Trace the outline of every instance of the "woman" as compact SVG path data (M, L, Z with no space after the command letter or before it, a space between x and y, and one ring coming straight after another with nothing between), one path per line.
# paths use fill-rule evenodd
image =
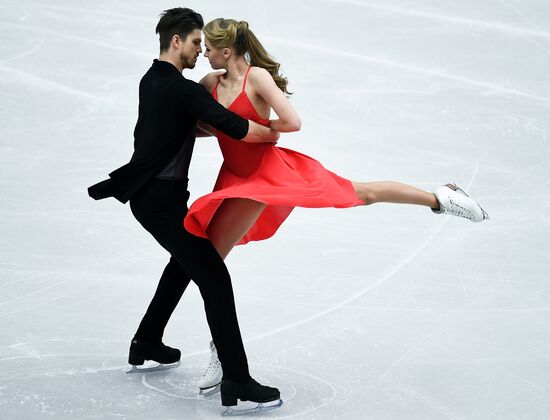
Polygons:
M337 207L342 208L384 202L415 204L429 207L436 213L446 213L479 222L489 218L486 212L454 183L438 188L434 194L409 185L395 182L351 182L327 170L316 160L295 151L266 144L249 144L236 141L217 131L217 136L224 159L213 193L199 198L190 208L184 223L187 230L197 236L208 237L223 259L235 245L270 238L295 207ZM247 22L219 18L204 26L206 56L214 70L225 70L208 74L200 82L211 92L216 100L237 114L281 132L299 131L301 126L300 118L287 98L287 80L278 74L279 66L268 54L248 26ZM214 385L222 375L212 343L212 362L199 384L202 390ZM271 109L277 114L278 119L269 120ZM199 129L212 132L210 128L200 124Z

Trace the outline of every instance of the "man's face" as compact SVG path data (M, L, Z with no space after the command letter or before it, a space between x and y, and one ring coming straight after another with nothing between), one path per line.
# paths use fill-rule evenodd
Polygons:
M195 67L196 62L199 55L202 51L201 40L201 36L202 32L200 29L196 29L189 34L184 40L181 40L180 53L180 59L183 64L183 68L187 68L191 69Z

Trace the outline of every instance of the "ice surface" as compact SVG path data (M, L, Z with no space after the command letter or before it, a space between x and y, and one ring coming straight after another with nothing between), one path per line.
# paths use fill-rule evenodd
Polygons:
M490 222L479 224L435 215L423 208L389 205L349 209L297 209L272 240L237 248L227 261L234 283L241 328L254 378L280 388L286 404L263 418L334 419L550 419L550 267L549 252L550 154L550 3L542 0L435 1L283 0L187 2L208 20L221 16L245 19L281 65L294 94L291 100L303 119L303 131L282 137L280 144L314 156L332 170L354 180L397 180L430 189L455 180L491 214ZM165 342L184 351L181 368L147 375L125 375L128 344L155 288L168 256L133 218L128 208L114 200L92 201L85 188L129 160L137 111L137 85L159 50L154 28L161 10L182 5L165 1L0 1L0 160L0 225L0 419L180 419L219 418L220 399L200 400L196 383L208 361L209 334L198 289L190 285L166 332ZM191 171L192 200L211 189L221 160L214 140L199 139ZM203 57L195 70L184 73L196 81L210 69Z

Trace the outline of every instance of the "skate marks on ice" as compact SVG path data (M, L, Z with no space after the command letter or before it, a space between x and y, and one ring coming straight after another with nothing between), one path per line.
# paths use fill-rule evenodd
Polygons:
M443 215L443 219L426 239L415 249L407 256L398 262L375 282L358 291L343 301L315 314L265 333L254 336L243 340L246 343L257 341L275 335L302 325L335 311L355 301L364 295L387 281L397 274L417 257L425 249L432 243L452 216ZM476 179L479 168L479 162L476 162L470 179L466 186L466 190L470 190Z
M355 6L397 14L445 22L462 25L478 27L483 29L497 31L509 35L531 36L546 39L550 39L550 31L527 29L513 25L469 18L411 9L364 2L355 0L324 0L328 2ZM527 20L523 15L519 13L507 3L503 2L525 20Z
M331 403L337 395L336 387L326 379L303 370L289 367L268 365L259 363L253 363L261 371L257 378L262 382L276 384L281 392L281 397L284 402L282 407L268 413L261 413L271 418L288 418L304 415L318 410ZM198 403L192 403L195 410L204 405L211 414L218 414L223 411L219 393L206 398L199 395L196 383L204 368L202 362L184 366L172 371L170 375L152 374L144 374L141 378L141 385L166 397L189 401L198 401ZM248 408L247 404L239 401L237 409Z
M441 70L427 68L375 56L342 51L315 45L276 38L272 38L266 37L271 43L305 50L319 53L337 56L349 60L371 63L377 64L406 71L443 79L486 90L490 93L515 96L546 103L550 103L550 97L538 95L538 94L509 87L481 80L478 80Z
M0 65L3 64L10 62L16 61L24 58L33 54L41 48L44 43L46 39L45 37L42 37L37 43L27 50L26 50L11 57L6 58L0 60Z
M4 65L0 64L0 72L4 73L21 83L27 84L27 85L44 90L50 90L58 93L62 93L76 96L88 100L96 101L103 105L107 105L111 104L110 98L98 95L72 87L71 86L50 80L44 78L25 71L14 69Z
M54 13L57 15L62 15L62 13L66 13L65 17L70 18L76 15L90 15L92 14L107 21L120 21L122 20L137 24L141 23L146 24L155 25L156 21L153 17L145 15L141 15L128 12L122 13L109 10L98 9L75 6L71 6L55 4L40 4L39 7L31 1L16 1L4 0L4 3L14 7L29 8L43 12Z
M130 265L135 262L155 259L156 258L146 253L127 252L110 258L106 258L99 262L84 264L79 267L71 267L54 270L46 270L27 275L16 279L19 285L25 284L25 289L30 290L26 293L18 294L0 302L0 318L11 315L35 309L42 306L50 304L54 301L59 301L69 296L78 295L82 289L101 283L103 279L93 275L112 267L122 264ZM67 291L63 286L74 281L76 275L80 276L81 281L80 288L72 288ZM61 278L61 280L51 283L50 279ZM93 299L103 298L105 296L94 296ZM84 276L89 277L86 281Z
M136 407L143 406L149 397L141 391L141 385L136 386L132 395L127 392L132 385L124 371L118 366L111 366L121 360L119 355L102 355L98 359L98 354L72 352L46 353L37 346L24 346L28 355L13 356L6 361L8 370L0 380L0 417L7 419L26 418L30 419L49 418L64 419L87 418L104 418L105 413L121 413L130 414Z
M124 417L135 418L135 410L158 413L158 418L168 418L173 412L183 412L183 418L193 418L192 412L205 409L204 416L222 408L219 402L205 405L203 399L198 397L196 381L201 371L200 365L193 369L184 368L178 373L177 390L170 383L169 377L179 369L127 375L128 365L120 365L123 355L65 353L47 354L39 347L33 345L19 346L20 352L24 346L27 355L8 357L6 361L14 370L0 379L0 418L50 418L63 419L86 418L105 418L107 413ZM197 400L196 404L191 402L182 404L180 399Z

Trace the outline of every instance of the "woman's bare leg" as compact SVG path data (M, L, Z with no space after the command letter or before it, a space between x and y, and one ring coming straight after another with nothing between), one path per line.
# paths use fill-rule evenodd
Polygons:
M209 225L206 231L207 236L222 258L224 260L229 253L236 244L248 231L254 224L266 206L264 203L242 198L232 198L230 199L225 199L218 208Z
M407 184L388 181L378 181L366 183L352 182L358 198L368 205L380 202L411 204L421 205L436 209L439 209L439 202L433 193L422 190Z

